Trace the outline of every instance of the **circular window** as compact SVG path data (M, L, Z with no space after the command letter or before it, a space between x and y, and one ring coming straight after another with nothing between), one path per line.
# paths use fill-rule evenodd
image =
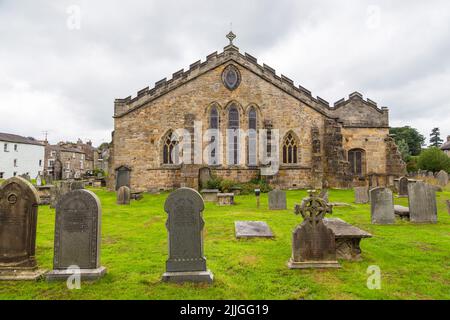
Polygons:
M239 86L241 79L241 77L238 69L233 65L228 65L224 70L222 74L222 80L226 88L230 90L234 90Z

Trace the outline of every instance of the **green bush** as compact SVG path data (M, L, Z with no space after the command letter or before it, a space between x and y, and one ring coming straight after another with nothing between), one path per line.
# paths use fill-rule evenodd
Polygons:
M419 168L418 165L418 157L416 156L410 156L410 158L408 162L407 163L407 171L410 172L417 172Z
M220 186L220 190L225 193L231 192L233 187L237 186L237 185L234 181L230 180L228 180L224 179L223 181L222 179Z
M431 147L423 151L422 151L418 158L418 167L423 170L431 171L436 172L442 170L446 171L450 173L450 158L442 151L436 147Z
M212 177L212 179L208 180L206 184L206 188L209 189L221 189L221 185L222 179L217 177Z

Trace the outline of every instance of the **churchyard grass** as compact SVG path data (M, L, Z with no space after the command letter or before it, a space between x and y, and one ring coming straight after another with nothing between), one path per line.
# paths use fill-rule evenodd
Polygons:
M287 210L268 211L267 194L261 194L261 209L256 209L256 201L253 195L235 197L236 205L220 207L213 203L206 203L204 213L205 227L204 231L206 263L215 276L213 285L164 283L160 281L167 257L167 235L165 224L167 216L163 209L168 192L157 195L146 194L141 201L132 201L130 206L117 206L115 193L99 189L92 189L100 198L102 205L102 234L101 264L109 270L106 276L97 282L83 282L80 289L69 290L64 282L0 282L0 299L242 299L450 299L450 219L445 206L445 200L450 199L450 191L447 187L444 192L438 192L438 224L417 225L397 220L395 225L371 225L370 220L370 204L359 205L353 204L354 194L352 190L330 190L330 202L347 202L352 206L335 208L332 216L341 219L373 234L374 238L362 240L361 244L363 260L359 262L341 261L342 269L316 270L291 270L286 267L291 254L291 235L294 228L303 219L293 214L293 206L307 195L305 190L287 192ZM41 205L38 216L37 247L36 255L40 267L51 270L53 265L54 209ZM275 235L275 239L236 240L234 236L234 224L235 220L258 220L267 222ZM381 270L381 290L371 290L367 288L367 267L377 265ZM408 198L395 198L395 204L408 205Z

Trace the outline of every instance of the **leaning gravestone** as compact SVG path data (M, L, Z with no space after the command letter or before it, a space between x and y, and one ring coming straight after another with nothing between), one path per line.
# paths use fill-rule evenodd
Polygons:
M440 186L443 187L445 187L449 182L449 177L447 172L443 170L441 170L437 175L437 177L436 177Z
M295 210L295 214L301 214L304 220L302 224L296 227L293 233L292 244L292 256L288 263L289 269L320 268L339 268L340 266L336 258L336 245L334 232L324 224L323 219L326 213L330 212L331 208L326 204L324 200L316 196L314 191L310 191L310 197L303 200L301 205L296 205Z
M117 204L120 205L128 205L130 204L131 194L130 188L126 186L122 186L118 189L117 194Z
M358 204L365 204L369 202L369 194L368 187L356 187L354 188L355 198L355 203Z
M38 269L37 263L35 257L35 249L37 222L38 204L40 200L37 192L30 182L20 177L13 177L3 182L0 186L0 280L35 280L42 276L44 271Z
M101 207L99 199L93 192L86 190L75 190L66 194L61 198L56 207L55 231L54 246L54 270L47 274L47 280L65 280L74 274L74 269L78 270L82 280L94 280L100 278L106 273L106 269L100 265L101 220Z
M399 180L399 185L398 196L401 197L408 197L408 187L409 181L407 177L401 177Z
M278 190L273 190L268 193L269 205L269 209L272 210L284 210L287 208L286 201L286 194L284 191L277 189Z
M410 218L410 222L423 223L437 223L437 213L436 194L433 188L429 185L421 181L414 184L410 184L408 187L409 198Z
M391 224L395 223L395 217L393 201L393 196L392 192L389 188L380 187L372 189L370 192L371 202L371 220L372 224Z
M179 282L206 282L211 283L213 280L213 274L207 269L203 249L203 235L204 221L202 215L204 208L204 203L202 197L196 190L189 188L180 188L170 194L165 203L164 209L168 214L168 218L166 224L169 236L169 257L166 263L166 271L162 277L162 281Z

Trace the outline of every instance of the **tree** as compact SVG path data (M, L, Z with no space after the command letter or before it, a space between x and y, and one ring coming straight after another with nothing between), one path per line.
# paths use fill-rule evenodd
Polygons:
M430 171L437 172L441 170L446 171L450 173L450 158L443 151L436 147L430 147L422 152L418 158L418 165L420 169Z
M406 162L408 162L411 156L409 151L409 147L405 140L402 139L397 142L397 145L398 149L402 156L402 159Z
M440 147L442 145L443 141L440 137L440 129L438 128L434 128L433 127L432 132L430 135L430 146L436 147Z
M390 133L393 137L397 145L401 142L399 141L404 140L408 146L409 155L413 156L417 156L419 155L426 140L424 136L419 133L417 129L407 126L402 127L395 127L390 129Z

